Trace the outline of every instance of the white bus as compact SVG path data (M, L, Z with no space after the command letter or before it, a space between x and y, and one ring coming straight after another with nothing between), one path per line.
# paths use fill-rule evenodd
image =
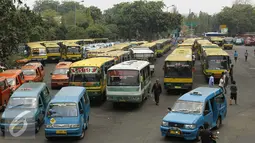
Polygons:
M130 60L132 61L128 61L117 64L108 69L107 76L107 85L106 90L107 100L114 103L124 102L135 103L140 103L148 97L150 92L151 84L150 63L146 61Z

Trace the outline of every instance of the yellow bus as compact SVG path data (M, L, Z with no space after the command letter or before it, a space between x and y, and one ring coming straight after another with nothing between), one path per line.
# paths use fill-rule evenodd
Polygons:
M209 77L210 77L212 73L214 74L214 78L219 80L222 74L225 70L230 70L231 60L228 53L220 48L206 48L208 49L203 49L202 57L201 62L203 72L207 81Z
M61 45L61 49L62 49L61 51L62 59L67 60L75 61L80 60L82 59L83 55L83 50L81 46L71 41L72 42L63 42Z
M46 42L42 44L42 45L46 47L47 51L47 60L51 61L55 61L55 60L59 61L61 58L61 49L59 45L58 46L57 42Z
M109 51L111 52L102 53L97 55L96 57L110 57L114 58L115 62L115 64L121 63L122 62L131 60L131 58L130 51Z
M85 43L84 39L76 39L74 40L65 40L62 42L67 43L73 43L77 44L81 46L84 46L85 44Z
M205 44L212 44L209 40L205 39L201 40L197 40L195 43L195 48L199 50L197 50L197 59L199 60L201 56L201 51L199 49L201 49L201 46Z
M110 67L114 65L114 58L104 57L95 57L97 58L92 58L86 59L72 63L70 67L70 69L68 73L69 81L69 85L72 86L81 86L86 87L87 91L88 94L91 100L98 100L105 101L106 99L106 91L107 71Z
M116 49L112 47L107 47L109 48L103 48L92 50L87 51L87 57L90 58L95 57L99 54L108 53L106 52L116 51Z
M200 53L202 53L204 49L215 48L220 48L220 49L222 48L218 46L218 45L210 43L202 43L201 46L200 45L198 50L200 51L198 51L200 58L198 59L201 59L202 54Z
M210 41L215 44L216 44L221 47L223 46L224 42L224 38L222 37L210 37Z
M137 46L148 43L148 41L133 41L135 42L131 42L129 43L133 46Z
M192 53L192 49L188 48L177 48L170 54L169 54L165 60L164 67L164 87L168 92L173 89L182 89L191 90L193 85L193 68Z
M194 44L195 43L188 43L184 42L180 44L178 44L178 48L181 47L186 47L192 49L192 48Z
M111 47L115 49L117 50L126 51L128 51L132 46L132 44L130 43L120 43L122 44L118 44Z
M164 55L164 54L170 50L171 46L171 40L169 39L160 39L162 40L158 40L154 42L157 43L156 52L157 57L160 57Z
M149 42L151 43L146 43L136 47L134 48L148 48L154 52L155 57L157 57L156 51L157 45L157 43L153 42Z
M25 45L25 49L27 53L28 57L28 60L34 61L38 61L42 63L44 66L48 57L47 56L47 52L46 47L41 44L43 44L43 40L42 42L34 42L28 43Z

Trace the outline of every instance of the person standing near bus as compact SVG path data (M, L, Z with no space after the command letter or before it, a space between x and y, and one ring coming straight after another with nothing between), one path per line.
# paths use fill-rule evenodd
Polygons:
M246 49L245 56L245 60L247 63L248 53Z
M152 88L152 93L154 93L154 98L157 106L159 103L159 99L161 92L162 94L162 89L160 83L159 84L159 79L157 79Z
M235 63L237 61L238 55L237 51L235 51L234 53L234 57Z

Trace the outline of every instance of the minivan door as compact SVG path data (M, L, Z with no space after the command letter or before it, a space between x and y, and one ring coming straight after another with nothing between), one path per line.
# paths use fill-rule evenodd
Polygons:
M213 120L213 114L210 102L208 101L206 101L205 106L203 113L204 118L204 122L208 122L210 126L210 128L212 128Z
M45 113L44 115L45 111L45 107L43 106L45 106L41 97L40 95L39 97L39 101L38 105L39 109L38 107L39 113L39 120L42 121L44 120L44 117Z
M83 126L85 122L84 118L85 116L84 117L85 111L83 107L81 99L79 102L79 111L80 115L79 113L80 119L80 124L84 129L84 126ZM85 127L86 127L86 126L85 125Z

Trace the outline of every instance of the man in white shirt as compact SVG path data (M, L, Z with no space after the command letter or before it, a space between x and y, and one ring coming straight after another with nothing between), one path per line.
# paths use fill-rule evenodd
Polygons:
M214 74L212 73L209 79L209 87L213 87L214 85Z
M222 92L226 92L224 90L224 75L222 75L220 81L219 82L219 86L222 90Z

